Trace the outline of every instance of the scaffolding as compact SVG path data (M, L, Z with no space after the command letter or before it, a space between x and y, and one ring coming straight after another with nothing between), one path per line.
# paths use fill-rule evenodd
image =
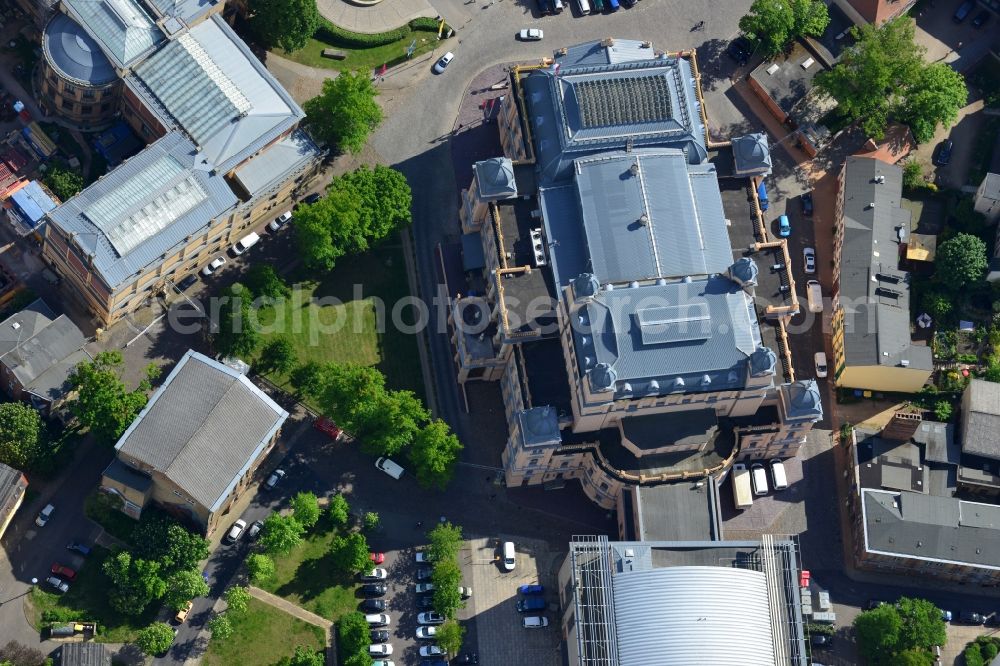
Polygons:
M580 666L615 666L619 664L611 562L608 538L604 536L573 536L568 550L571 559L575 607L577 644Z

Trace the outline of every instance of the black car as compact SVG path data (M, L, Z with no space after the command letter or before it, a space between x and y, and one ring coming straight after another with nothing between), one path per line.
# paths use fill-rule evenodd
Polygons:
M1000 613L995 612L988 615L985 620L985 625L992 627L1000 626Z
M430 578L433 572L432 568L426 567L421 567L416 570L415 578L419 581L422 581Z
M832 646L834 636L826 634L811 634L810 640L813 647L817 648L830 649Z
M753 51L751 43L747 38L741 36L730 42L727 48L727 54L740 65L745 65L748 61Z
M384 629L370 629L370 639L371 643L375 644L380 643L385 643L389 641L389 631Z
M940 144L935 164L939 166L945 166L949 164L952 156L953 146L953 140L947 139Z
M479 662L477 653L465 653L459 655L453 659L451 663L454 665L467 666L465 665L473 666L478 665Z
M872 599L867 602L865 606L865 610L873 610L879 607L888 603L887 601L875 599Z
M990 20L991 14L989 10L983 10L974 17L972 21L972 26L977 29L982 27Z
M177 289L181 291L185 291L193 285L198 279L197 274L191 274L186 277L176 284Z
M417 608L421 610L426 610L434 608L434 600L432 595L419 595L417 598Z
M813 213L813 198L811 192L807 192L802 195L801 198L802 213L806 216L811 216Z
M637 0L620 0L621 4L627 8L631 8L635 5Z
M975 5L975 0L965 0L956 10L953 16L953 21L956 23L961 23L968 17Z
M367 597L380 597L385 595L387 591L387 587L385 584L375 583L361 585L361 593Z
M985 621L985 617L979 613L971 611L961 611L958 615L957 622L962 624L971 625L982 625Z
M321 199L321 194L317 193L311 193L302 199L301 203L308 204L313 204Z
M382 599L365 599L360 603L359 608L362 612L369 613L376 613L386 611L386 601Z

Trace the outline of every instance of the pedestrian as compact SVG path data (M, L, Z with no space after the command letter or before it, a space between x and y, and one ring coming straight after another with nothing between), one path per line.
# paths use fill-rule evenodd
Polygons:
M417 528L422 528L423 524L423 522L418 520L416 524Z

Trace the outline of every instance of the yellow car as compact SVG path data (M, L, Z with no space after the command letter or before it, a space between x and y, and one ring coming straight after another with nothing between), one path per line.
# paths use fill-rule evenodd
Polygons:
M173 620L178 624L182 624L186 619L193 606L193 601L188 601L184 608L178 611Z

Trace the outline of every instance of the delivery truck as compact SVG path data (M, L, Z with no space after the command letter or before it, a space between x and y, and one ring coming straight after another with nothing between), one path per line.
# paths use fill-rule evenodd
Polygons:
M741 510L749 508L753 502L753 496L751 486L750 473L744 464L734 464L732 471L732 480L734 503L737 510Z

